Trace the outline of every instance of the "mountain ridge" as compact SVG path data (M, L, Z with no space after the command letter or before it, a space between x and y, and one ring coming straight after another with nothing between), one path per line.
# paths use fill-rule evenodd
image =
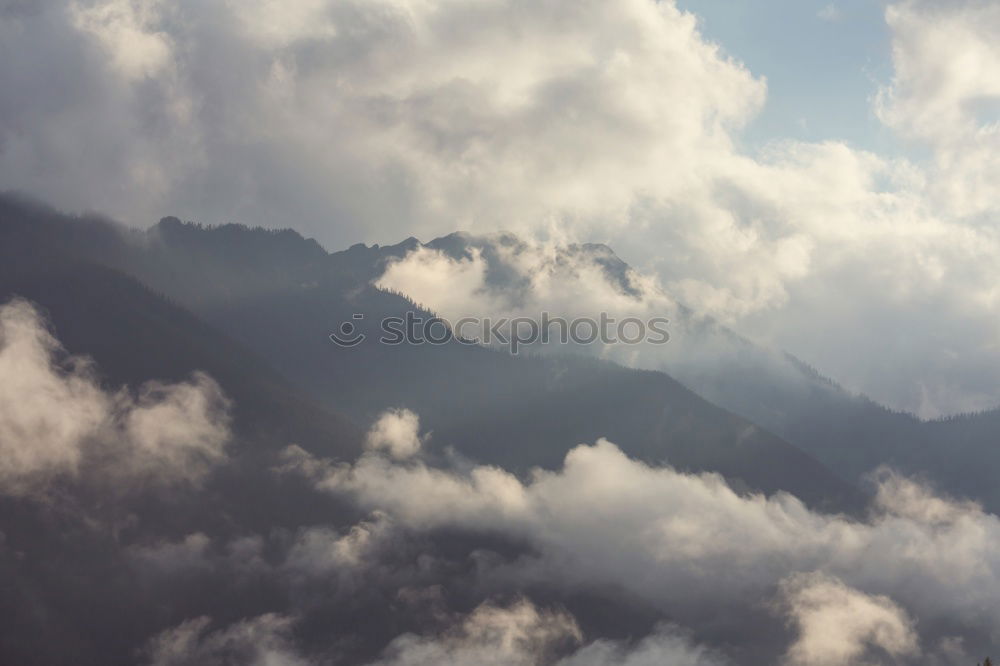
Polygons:
M131 232L115 239L105 228L87 242L73 242L93 259L138 277L143 283L188 308L247 347L321 403L342 409L355 421L363 422L388 406L410 406L420 413L438 446L453 446L478 460L525 471L536 465L556 467L569 447L605 436L648 462L669 461L682 469L722 472L738 486L772 492L785 489L818 506L856 510L864 503L860 496L807 455L761 429L699 398L668 376L657 372L640 372L590 360L513 358L490 350L453 344L438 348L373 346L363 350L341 350L328 341L328 333L360 308L369 325L412 308L406 300L372 287L357 271L371 272L372 249L365 249L365 261L343 261L352 253L326 253L297 235L231 226L207 228L169 220L136 243ZM275 241L272 261L237 249L261 241ZM404 253L418 242L414 240L376 250L379 257ZM74 221L55 216L50 233ZM510 412L533 415L509 424ZM218 241L235 235L236 243Z

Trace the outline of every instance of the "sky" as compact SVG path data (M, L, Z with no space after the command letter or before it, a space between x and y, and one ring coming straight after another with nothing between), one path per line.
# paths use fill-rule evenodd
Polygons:
M335 249L360 242L396 242L413 234L425 240L460 229L483 233L506 229L542 243L605 241L633 266L658 280L673 297L763 343L791 351L850 388L894 407L930 416L1000 405L1000 293L997 289L1000 74L1000 5L981 1L818 2L521 0L301 0L297 2L209 0L4 0L0 8L0 187L29 193L67 210L97 210L133 226L148 226L167 214L204 222L293 227Z
M892 74L890 33L883 18L886 3L873 0L846 0L838 2L779 0L764 3L747 0L683 0L677 6L698 16L703 37L720 45L728 54L744 63L752 71L767 78L769 99L746 129L742 140L751 147L759 147L774 139L789 138L813 141L835 138L865 149L899 150L872 111L871 100L881 83L889 80Z

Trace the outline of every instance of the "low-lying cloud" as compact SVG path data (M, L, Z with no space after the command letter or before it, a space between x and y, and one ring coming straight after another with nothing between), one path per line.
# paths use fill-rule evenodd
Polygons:
M299 654L291 634L293 619L275 614L267 614L239 622L215 631L208 629L212 618L202 617L189 620L158 635L146 646L147 662L150 666L223 666L227 664L242 664L248 666L310 666L311 662Z
M781 586L782 604L800 634L785 656L790 664L800 666L833 666L868 662L865 654L876 648L892 658L913 657L918 654L918 638L911 621L904 611L887 597L867 595L846 586L839 580L815 574L802 574L786 579Z
M263 586L276 594L265 606L231 606L190 615L149 636L142 655L153 666L229 663L303 665L362 663L371 666L480 666L484 664L551 666L786 664L792 666L916 663L930 665L976 663L970 653L986 651L1000 628L1000 561L993 547L1000 535L1000 519L971 503L939 496L917 483L884 470L876 479L878 492L866 519L812 512L791 495L738 494L715 474L689 474L632 460L607 440L570 449L561 470L533 472L524 478L459 459L431 464L422 451L418 415L397 407L377 417L369 434L372 441L405 442L405 457L386 446L371 447L352 463L332 463L290 446L275 473L289 481L304 480L318 492L351 500L367 519L223 536L201 532L126 546L124 566L168 601L175 591L210 585L235 597ZM636 614L624 631L607 616L621 611ZM339 625L335 617L369 617L371 626Z
M108 484L120 490L139 485L198 484L212 468L226 458L224 449L230 437L229 402L218 385L206 374L196 373L190 380L174 384L150 381L135 392L124 389L109 392L100 384L95 366L89 359L68 355L47 327L40 312L28 301L16 299L0 306L0 444L0 493L18 496L43 496L48 486L57 479L77 479Z
M634 643L600 639L586 644L574 618L565 611L542 609L524 598L507 606L484 603L438 634L420 635L410 633L399 635L386 646L378 660L366 662L365 666L639 666L655 664L674 666L726 666L729 662L715 651L693 644L682 632L667 626ZM149 666L208 666L237 663L253 666L316 666L324 662L322 657L308 656L296 646L292 632L295 618L268 613L211 631L211 618L202 617L187 621L156 636L146 647Z
M366 439L366 448L376 451L385 449L393 458L402 459L408 458L419 452L422 444L419 434L419 418L414 412L404 409L395 409L384 412L370 429Z
M796 636L783 651L789 663L813 666L907 658L930 664L966 643L980 646L1000 629L1000 561L993 545L1000 536L1000 519L973 504L937 496L915 482L884 471L870 516L864 520L812 512L793 496L738 495L717 474L685 474L667 467L653 467L628 458L614 445L604 441L571 449L559 471L537 470L524 481L499 468L483 466L460 469L434 468L418 458L398 462L371 451L352 464L323 463L300 450L288 451L286 470L300 469L320 490L349 497L398 529L425 532L456 530L499 535L527 545L527 550L512 558L472 553L481 586L499 589L536 585L555 586L567 593L594 589L656 608L659 613L713 640L755 640L744 632L756 622L770 627L786 621Z

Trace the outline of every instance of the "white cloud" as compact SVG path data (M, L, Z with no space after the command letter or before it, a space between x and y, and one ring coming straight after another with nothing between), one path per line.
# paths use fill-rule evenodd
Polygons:
M381 414L368 432L366 439L366 448L373 451L386 450L393 458L402 459L411 457L420 451L422 443L419 433L419 417L413 412L406 409L390 409Z
M388 552L396 552L400 547L399 529L397 524L387 516L377 512L370 520L363 521L343 531L324 526L317 526L301 529L288 549L278 571L292 587L304 591L321 590L320 594L326 599L348 600L366 588L386 580L399 580L399 587L413 583L407 579L407 574L380 562L381 556Z
M214 380L199 372L188 381L175 384L147 383L136 396L124 390L110 393L101 388L92 365L87 359L67 356L56 338L47 330L39 312L27 301L16 299L0 306L0 401L0 493L16 495L40 495L55 478L85 475L111 481L115 487L126 488L138 484L198 483L224 456L224 447L230 437L227 400Z
M61 106L59 116L33 115L13 148L0 155L0 172L11 185L42 191L63 206L98 206L135 223L159 218L166 203L207 220L240 215L245 221L266 223L291 214L309 225L328 219L331 210L353 215L362 225L335 236L350 239L378 220L409 218L412 231L450 231L456 226L498 227L520 219L536 224L554 213L621 218L643 190L682 190L691 182L689 165L701 154L729 149L729 128L740 126L763 101L764 85L699 37L695 18L666 1L568 2L527 6L496 0L470 5L456 0L351 2L304 0L295 3L210 1L169 6L152 0L83 0L53 4L47 11L8 19L7 32L35 50L42 67L59 54L54 44L37 37L53 30L70 34L60 48L91 56L80 64L92 84L104 92L51 102L39 94L23 95L18 105ZM160 165L158 187L138 198L122 191L102 199L62 181L75 156L84 153L111 170L107 177L132 182L141 168ZM65 153L42 155L43 144L67 114L77 117L105 115L117 122L118 136L60 136ZM41 181L21 177L11 161L18 157L44 159ZM134 162L111 152L137 137ZM264 184L277 199L271 205L254 190ZM182 138L186 156L176 156L170 137ZM401 233L403 224L379 235Z
M524 489L515 477L497 467L475 467L467 478L452 475L444 471L428 467L418 460L406 465L400 465L376 453L365 454L353 465L332 465L317 461L299 447L290 447L285 451L286 471L300 471L313 478L319 487L332 490L349 490L364 497L387 502L408 522L423 527L432 527L438 524L437 510L444 505L452 506L448 513L449 519L460 514L463 525L490 524L499 516L522 517L528 508Z
M582 635L573 618L564 612L541 611L528 601L523 600L508 607L500 607L485 603L476 609L455 626L440 636L423 637L414 635L399 636L385 649L381 658L370 666L509 666L534 666L551 662L552 653L560 644L581 642Z
M516 239L508 235L464 236L469 249L467 257L454 258L442 251L423 246L389 263L375 285L401 293L454 324L467 317L491 320L526 318L538 322L546 312L551 320L560 317L569 322L582 317L599 323L602 313L609 318L606 327L609 336L643 340L635 344L604 343L560 345L561 324L549 324L549 344L535 345L532 352L567 351L589 353L630 366L679 372L682 364L697 367L703 374L710 366L723 367L722 358L734 349L732 335L700 314L683 309L666 291L655 276L625 268L611 251L604 247ZM455 333L482 340L483 331L470 325ZM496 328L510 337L515 333L510 323ZM618 329L627 319L642 321L642 334L635 321ZM655 325L659 331L648 325L652 319L669 320ZM590 326L580 326L581 336L589 334ZM662 344L664 330L670 344ZM775 355L775 363L784 363L779 355Z
M379 287L404 293L419 303L454 321L465 316L538 316L542 310L569 318L593 316L602 311L620 317L672 313L677 307L654 277L629 270L625 275L610 277L602 263L617 259L607 250L598 246L588 249L556 242L540 242L503 236L487 236L481 238L467 237L471 249L467 258L454 259L439 250L419 246L401 259L390 262L376 283ZM490 281L491 270L507 276L502 282ZM627 282L627 289L615 280L619 277ZM491 256L485 256L483 248L488 248Z
M654 633L633 644L608 640L599 640L582 645L584 637L574 618L564 611L549 611L542 609L525 599L506 606L487 603L480 606L442 634L435 636L420 636L409 634L398 637L387 646L381 658L369 666L541 666L548 663L557 666L641 666L656 664L671 666L721 666L727 662L718 654L704 647L692 643L684 634L668 626L661 627ZM568 655L558 659L558 654L569 651Z
M962 216L995 215L998 209L996 181L1000 173L1000 48L994 38L1000 28L1000 6L987 2L938 3L925 0L906 0L888 7L886 16L893 38L894 77L892 83L880 90L877 107L880 119L904 136L925 143L934 153L934 166L929 184L935 202L943 212Z
M113 0L100 3L88 3L74 2L70 4L71 15L77 28L94 36L107 51L113 67L129 80L155 76L172 65L173 57L171 41L167 33L154 29L160 19L163 3L159 0Z
M298 42L337 38L337 27L333 20L336 12L327 0L302 0L292 3L275 0L226 0L229 9L240 21L242 29L255 41L273 48L285 47Z
M715 652L691 642L686 635L666 625L634 644L600 639L583 645L583 636L574 618L565 611L544 609L523 598L508 605L484 603L437 634L403 634L392 640L368 666L641 666L656 664L672 666L724 666L727 662ZM309 658L297 647L292 635L294 617L268 614L240 621L210 632L211 618L195 618L163 632L149 641L145 650L149 666L208 666L237 663L253 666L303 666L328 662L321 658Z
M524 482L498 468L473 467L459 471L429 468L419 457L396 462L386 453L368 452L352 466L328 464L296 449L289 458L324 491L347 495L375 515L346 531L320 526L301 529L293 538L280 537L283 555L268 565L259 557L265 549L260 538L244 538L218 549L202 534L129 550L132 560L160 571L237 572L254 562L254 581L262 574L289 585L297 608L309 608L316 598L339 605L350 602L361 589L392 597L403 607L415 603L433 628L399 635L387 644L369 666L516 664L526 666L597 666L624 665L723 666L757 654L750 662L813 666L901 663L942 664L968 661L964 643L984 645L998 630L1000 564L993 545L1000 536L1000 520L974 505L936 496L915 483L883 471L878 498L867 521L811 512L793 497L739 496L714 474L690 475L633 461L605 441L572 449L560 471L536 471ZM261 616L213 630L207 617L186 622L152 640L147 651L153 664L273 663L284 664L326 663L303 652L292 636L296 610L289 616ZM690 629L665 624L627 641L588 635L567 610L522 599L506 605L493 598L545 589L549 599L580 595L646 609ZM469 543L469 551L443 553L428 547L441 531L496 535L522 547L506 557L490 551L489 541ZM466 616L448 612L442 582L486 601ZM472 577L455 581L456 566Z
M125 454L112 469L128 478L150 479L158 482L177 483L187 480L197 481L205 476L210 469L224 459L224 447L230 437L227 400L218 385L204 373L196 373L190 381L174 384L151 381L142 386L136 398L127 400L124 414L120 418L122 435L129 444Z
M267 614L238 622L216 631L209 631L211 618L201 617L186 621L178 626L163 632L150 641L146 649L147 663L151 666L220 666L237 663L248 666L308 666L311 662L299 654L290 635L294 619L276 614Z
M614 445L604 441L570 450L560 471L536 470L525 482L498 468L475 467L463 472L432 468L419 460L397 463L369 453L353 465L310 468L318 488L353 498L361 508L380 511L401 527L417 530L458 529L493 531L530 546L530 553L508 562L477 556L483 583L519 587L535 583L569 590L614 589L689 627L700 628L733 612L741 627L761 615L760 599L781 598L800 635L789 654L801 663L821 664L826 642L837 642L846 660L875 651L897 654L931 653L934 641L979 640L1000 630L1000 563L993 545L1000 536L1000 519L976 506L936 496L914 483L885 472L880 481L878 500L866 521L812 512L794 497L780 494L770 498L738 495L716 474L691 475L630 460ZM918 646L914 621L927 632Z
M912 622L898 606L886 597L867 595L847 587L841 581L820 575L797 575L783 582L782 591L788 614L798 628L799 636L786 655L787 661L795 666L835 666L866 663L865 655L873 648L878 648L894 658L915 656L918 652L918 639Z
M50 358L60 350L58 342L42 325L37 311L26 301L14 300L0 308L0 374L5 379L0 384L0 486L7 492L22 493L51 475L77 472L82 457L81 442L103 426L112 401L99 387L87 362L78 359L63 373L54 371Z

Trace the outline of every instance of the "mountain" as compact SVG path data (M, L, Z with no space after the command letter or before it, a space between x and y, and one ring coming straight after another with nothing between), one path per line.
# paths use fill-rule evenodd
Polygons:
M0 662L24 664L135 664L137 648L150 636L168 626L206 613L220 617L242 612L264 612L279 602L283 594L257 584L234 592L226 581L211 576L192 584L160 583L138 575L134 553L161 543L233 539L298 530L307 525L356 519L355 510L272 473L285 446L295 442L324 457L353 460L361 449L361 431L346 417L312 400L238 342L119 270L88 260L75 244L93 242L109 229L105 224L74 220L59 229L68 236L55 243L41 240L51 230L52 212L24 202L5 202L0 213L0 304L15 296L29 299L43 311L54 334L71 354L90 356L98 370L100 383L111 395L126 387L133 391L147 381L182 382L195 371L208 372L232 401L232 440L227 449L228 461L211 474L203 486L168 492L143 484L127 490L57 483L44 501L0 495L0 625Z
M454 261L468 261L475 256L485 263L484 296L496 302L524 302L527 268L548 271L547 279L571 280L580 267L594 266L604 273L605 280L623 295L635 297L634 303L655 302L670 319L671 343L656 348L626 347L618 359L638 367L662 370L704 398L771 431L825 464L845 479L864 485L867 475L882 464L924 478L949 494L976 499L992 510L1000 510L1000 490L991 473L1000 462L1000 409L929 421L885 408L863 395L853 394L791 354L759 346L692 308L650 288L609 247L594 244L571 245L532 259L530 245L507 233L484 236L456 233L418 246L443 253ZM389 257L400 256L397 248L387 248L368 274L375 279ZM575 351L615 352L619 350L580 345ZM358 257L378 250L355 248L347 252Z
M563 608L585 638L644 648L633 640L669 623L692 628L691 641L725 648L734 663L772 665L784 655L795 630L760 599L775 599L789 573L814 572L818 555L881 581L948 580L954 559L909 562L913 544L937 544L943 533L978 542L992 519L965 505L951 505L947 526L935 516L860 519L864 497L815 458L751 421L712 404L664 371L635 369L579 354L526 353L519 356L453 341L441 345L335 344L327 337L348 319L375 337L382 317L430 311L372 283L392 261L422 248L461 255L467 234L381 247L356 246L333 254L293 232L193 225L169 218L148 231L129 230L97 217L72 217L8 196L0 199L0 299L20 295L39 305L67 352L92 356L106 395L121 396L149 380L181 381L197 370L209 373L233 401L233 435L227 459L198 484L165 489L147 483L90 483L85 476L57 479L41 498L0 492L0 663L95 665L145 663L376 663L401 645L454 635L455 618L529 599L543 611ZM851 397L836 403L840 388L792 358L765 351L689 311L673 313L678 354L691 331L725 337L728 353L702 363L703 387L740 398L742 406L794 416L806 428L846 428L837 420L862 414ZM968 479L988 479L983 444L1000 424L988 414L927 423L910 420L926 453L947 457L935 442L950 441L957 460L943 465L937 482L976 491ZM853 512L855 519L809 513L791 502L738 498L717 482L634 465L609 446L578 448L575 459L597 475L573 478L560 463L568 448L603 436L643 461L722 473L739 490L790 490L815 507ZM406 406L420 413L426 460L363 456L361 429L387 406ZM579 244L549 258L556 264L594 263L620 293L642 296L644 287L608 247ZM464 457L522 473L525 491L554 498L521 515L494 493L518 487L499 471L472 466ZM500 261L521 246L508 236L490 258L489 285L527 297L530 284ZM911 465L922 463L892 418L886 420L885 436ZM955 636L950 617L926 613L919 619L926 636ZM630 510L608 505L607 489L579 479L605 478ZM367 503L361 493L376 487L400 506ZM493 513L483 500L498 503L496 518L464 522L468 511ZM981 652L989 645L988 626L966 644ZM280 453L293 442L315 455L293 459ZM967 599L977 577L954 589L955 598ZM890 551L879 559L858 543L876 543ZM560 470L532 477L524 473L535 464ZM549 553L551 536L570 539ZM7 391L6 406L23 404ZM720 539L722 551L701 550Z
M518 357L453 341L443 345L378 345L378 321L412 311L431 316L403 298L371 286L370 279L384 262L417 246L415 238L387 248L355 248L333 255L295 233L233 226L205 227L168 218L146 232L126 231L98 218L72 219L9 199L2 206L2 223L30 241L80 256L134 277L245 346L320 405L341 411L357 422L368 422L384 408L402 406L418 412L438 454L451 449L476 460L524 472L534 466L556 467L571 446L607 436L629 454L650 462L666 461L683 470L718 471L740 487L770 492L785 490L818 507L856 511L864 502L855 490L808 455L752 423L706 401L662 372L639 371L585 358ZM370 341L353 348L338 347L327 336L354 315Z
M233 464L227 467L228 477L218 479L216 504L201 498L190 503L188 515L173 508L160 516L160 528L174 521L184 531L200 525L211 525L235 532L262 526L302 524L323 515L330 507L277 491L271 468L279 462L278 453L293 442L325 457L342 460L354 459L362 448L362 432L352 420L328 406L322 406L287 381L266 362L243 345L130 276L65 250L83 237L72 235L88 225L69 222L69 243L40 243L35 233L47 224L38 217L12 214L6 206L0 213L0 304L18 295L41 307L57 337L71 354L91 357L100 371L102 384L112 391L124 386L135 389L148 380L178 382L201 370L218 382L232 403L233 444L230 449ZM19 202L36 215L50 214L35 206ZM91 227L101 233L109 229L101 223Z
M151 378L177 382L197 370L205 371L222 384L236 405L235 422L239 436L255 446L272 446L293 440L332 454L351 456L360 450L360 432L346 417L318 406L245 347L127 274L54 248L24 243L10 234L6 216L0 222L0 301L17 295L42 305L59 337L72 352L93 357L106 376L107 383L136 385Z

